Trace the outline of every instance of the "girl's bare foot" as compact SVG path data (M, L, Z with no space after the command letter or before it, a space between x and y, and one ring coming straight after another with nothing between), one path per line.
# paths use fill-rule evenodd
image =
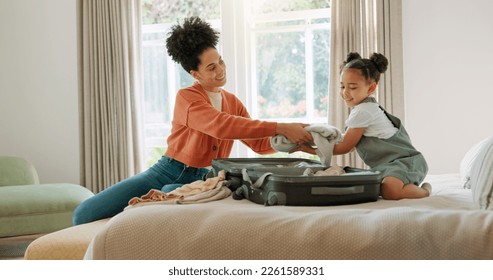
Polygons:
M421 188L427 191L428 191L429 195L430 196L432 192L432 187L430 183L426 182L424 182L421 186Z

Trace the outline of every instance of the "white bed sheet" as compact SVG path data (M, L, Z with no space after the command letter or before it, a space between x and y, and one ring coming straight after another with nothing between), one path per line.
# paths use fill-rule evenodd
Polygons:
M236 201L231 198L208 203L187 205L148 205L127 210L112 218L105 227L92 241L86 254L85 259L281 259L493 259L493 211L477 210L472 200L471 190L461 188L459 174L429 175L427 179L433 186L433 196L422 199L406 199L398 201L379 200L375 202L350 205L318 207L268 206L258 205L246 200Z

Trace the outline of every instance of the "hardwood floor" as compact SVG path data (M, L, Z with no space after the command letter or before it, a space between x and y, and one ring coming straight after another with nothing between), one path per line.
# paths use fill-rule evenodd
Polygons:
M45 234L37 234L35 235L30 235L11 237L4 237L0 238L0 260L22 260L24 256L24 252L32 241Z

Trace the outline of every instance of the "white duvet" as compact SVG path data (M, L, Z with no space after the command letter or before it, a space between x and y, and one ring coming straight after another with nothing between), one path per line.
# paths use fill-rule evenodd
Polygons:
M269 206L258 205L246 200L237 201L229 197L223 200L200 204L180 205L150 205L127 210L111 219L92 241L86 254L85 259L270 259L493 259L493 211L477 210L472 200L471 190L461 188L458 174L430 176L426 179L433 184L433 194L430 198L393 201L379 200L375 202L351 205L319 207Z

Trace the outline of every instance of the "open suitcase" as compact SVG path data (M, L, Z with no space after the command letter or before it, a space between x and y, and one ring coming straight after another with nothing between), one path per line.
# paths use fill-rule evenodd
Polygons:
M366 170L348 167L344 168L346 174L329 176L309 176L303 175L308 167L314 172L327 169L320 162L306 159L288 158L222 158L213 160L212 165L215 175L221 170L225 170L228 187L232 190L234 199L248 199L253 202L266 205L321 206L351 204L375 201L379 198L381 178L380 173Z

